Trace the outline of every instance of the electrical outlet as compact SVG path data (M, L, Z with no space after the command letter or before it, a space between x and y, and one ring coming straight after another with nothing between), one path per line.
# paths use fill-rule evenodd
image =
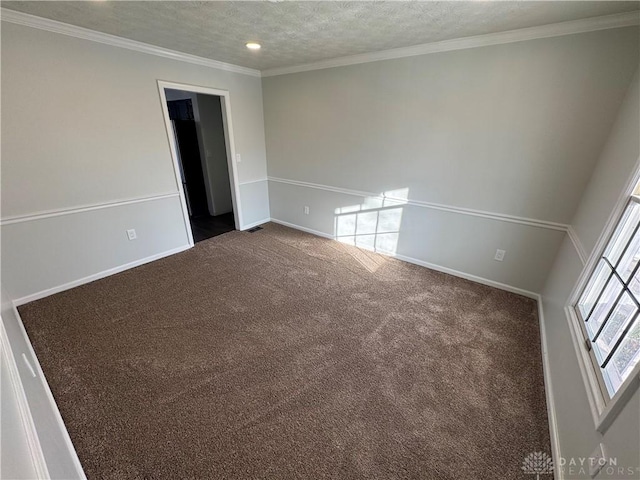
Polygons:
M309 206L304 206L303 211L305 215L309 215L310 211Z
M494 260L499 261L503 261L506 253L506 251L501 249L497 249L494 258Z
M130 240L134 240L137 239L136 229L130 229L126 231L128 239Z
M241 163L242 161L241 155L239 153L237 154L236 155L236 161L237 163Z

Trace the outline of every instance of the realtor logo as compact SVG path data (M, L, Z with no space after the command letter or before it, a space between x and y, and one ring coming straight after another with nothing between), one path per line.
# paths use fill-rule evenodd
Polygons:
M524 458L522 468L525 474L536 474L536 480L540 480L540 475L552 474L554 469L552 457L543 452L532 452Z

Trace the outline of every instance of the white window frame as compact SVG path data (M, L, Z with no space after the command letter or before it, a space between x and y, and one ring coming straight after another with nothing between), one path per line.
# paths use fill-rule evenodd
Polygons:
M640 362L633 370L618 389L614 396L610 398L602 379L599 365L594 362L593 354L587 347L584 325L574 309L577 304L587 283L590 279L597 265L627 206L632 199L633 193L640 180L640 157L636 163L633 174L619 198L599 238L580 275L565 307L565 311L568 321L575 350L588 397L594 423L597 431L603 435L640 385Z

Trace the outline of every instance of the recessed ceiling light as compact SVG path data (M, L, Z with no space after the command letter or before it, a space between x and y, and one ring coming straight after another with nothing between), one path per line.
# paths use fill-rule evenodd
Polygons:
M246 44L246 47L251 50L259 50L261 47L262 46L258 43L254 42L250 42Z

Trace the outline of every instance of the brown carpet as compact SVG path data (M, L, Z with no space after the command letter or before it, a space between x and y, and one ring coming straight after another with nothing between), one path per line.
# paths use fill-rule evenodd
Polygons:
M521 470L523 458L532 451L550 451L535 301L269 223L257 233L233 232L202 242L189 251L20 307L21 314L88 478L197 478L494 479L531 478Z

